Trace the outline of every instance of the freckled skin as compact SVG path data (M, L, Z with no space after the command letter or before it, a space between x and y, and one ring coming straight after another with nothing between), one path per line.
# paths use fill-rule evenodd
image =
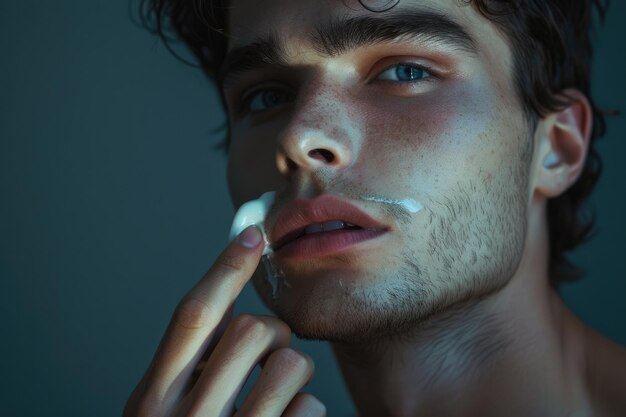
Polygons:
M272 189L277 192L277 202L265 224L272 227L281 208L294 198L311 198L324 192L342 195L391 228L388 233L351 251L308 261L284 261L278 265L288 285L280 279L276 301L260 269L252 279L264 302L302 338L330 340L360 417L388 415L469 416L495 417L499 416L564 415L590 407L585 375L585 352L587 331L548 286L548 243L545 196L541 190L547 174L542 165L546 140L542 130L527 121L516 93L512 76L512 54L505 37L471 7L455 0L401 1L394 10L415 6L436 10L460 22L477 42L477 57L436 43L399 42L369 47L332 58L320 57L306 42L304 34L311 25L345 15L369 15L356 0L266 0L234 0L230 16L231 46L247 44L273 27L285 38L292 72L279 75L268 73L251 84L271 82L293 93L293 100L255 115L236 115L236 93L225 91L232 124L228 174L229 188L236 207ZM432 63L435 75L414 86L382 84L376 77L389 65L415 61ZM357 199L362 195L415 199L425 207L413 216L400 215L379 203ZM325 149L335 157L332 164L310 156L309 150Z

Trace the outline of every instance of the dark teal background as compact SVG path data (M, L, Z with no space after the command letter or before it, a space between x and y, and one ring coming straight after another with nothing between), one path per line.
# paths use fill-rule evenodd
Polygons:
M125 400L147 366L177 301L205 272L224 245L233 212L225 186L225 159L211 147L218 140L209 133L224 120L212 86L201 73L175 60L152 36L131 24L128 15L128 0L65 0L53 2L1 0L0 5L0 301L1 322L0 414L8 416L120 416ZM607 168L592 202L599 214L598 236L573 255L591 271L583 282L564 288L564 298L583 320L622 345L626 345L626 266L624 177L626 148L624 116L610 120L608 135L599 146ZM626 4L616 0L605 29L600 32L594 79L597 102L608 108L626 108L624 51ZM327 404L331 416L346 416L352 408L326 344L295 341L297 347L313 354L318 372L308 389ZM266 313L250 286L246 287L236 311Z

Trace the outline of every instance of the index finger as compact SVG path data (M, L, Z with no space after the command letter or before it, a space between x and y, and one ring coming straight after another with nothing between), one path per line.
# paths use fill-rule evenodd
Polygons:
M151 365L146 383L146 390L152 390L156 397L164 400L165 392L169 396L176 395L183 390L196 365L214 336L217 327L221 320L257 267L263 250L263 238L259 228L252 226L242 232L218 257L214 264L202 278L183 298L177 306Z

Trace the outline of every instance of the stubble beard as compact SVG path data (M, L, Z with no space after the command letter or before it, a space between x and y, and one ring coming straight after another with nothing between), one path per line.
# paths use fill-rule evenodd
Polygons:
M418 244L405 247L390 264L397 266L393 269L364 271L366 286L340 287L331 292L327 291L301 293L289 300L281 299L273 300L267 286L255 279L255 285L265 302L292 330L300 338L310 340L323 340L346 345L356 345L394 339L413 339L444 320L468 311L506 286L514 274L522 257L527 223L527 194L532 143L519 151L519 163L504 169L490 181L471 179L457 185L443 198L425 203L429 227L417 235L407 235L406 242L427 238Z

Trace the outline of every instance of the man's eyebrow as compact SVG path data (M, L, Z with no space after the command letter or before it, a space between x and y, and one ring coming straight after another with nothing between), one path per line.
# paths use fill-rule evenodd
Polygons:
M330 22L313 30L307 37L309 44L320 56L331 58L339 56L357 48L391 41L416 39L425 42L440 42L474 55L477 54L476 42L461 25L445 15L434 11L420 10L402 10L388 14L383 17L364 16L345 18ZM218 73L218 80L223 87L233 83L239 75L271 66L280 67L289 67L283 40L274 32L265 38L259 38L247 45L233 48L227 55Z

